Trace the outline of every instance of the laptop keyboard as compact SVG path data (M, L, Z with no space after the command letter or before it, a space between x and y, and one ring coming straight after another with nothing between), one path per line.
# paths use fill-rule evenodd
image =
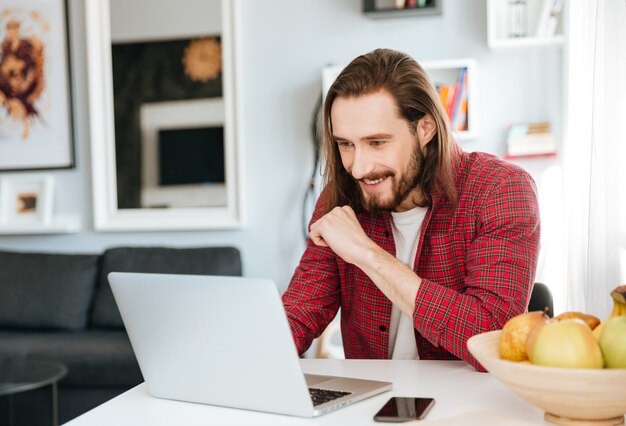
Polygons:
M336 391L323 389L313 388L309 388L309 392L314 406L317 406L322 404L342 397L351 394L351 392Z

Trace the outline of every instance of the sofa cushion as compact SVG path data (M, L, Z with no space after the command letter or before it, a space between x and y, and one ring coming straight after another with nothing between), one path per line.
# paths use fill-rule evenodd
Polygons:
M90 304L93 299L98 272L99 256L80 254L75 255L8 252L0 252L0 328L36 328L78 330L86 327Z
M0 331L0 356L12 356L28 358L41 358L53 360L64 363L68 369L68 374L61 382L62 386L106 387L133 386L142 382L143 378L127 335L124 331L114 330L89 330L73 332L61 331L50 332L29 330L20 332L14 331Z
M111 272L136 272L182 274L239 276L242 272L240 253L238 249L231 247L188 248L184 249L156 247L122 247L106 250L103 255L102 268L93 311L90 324L95 327L106 327L123 328L123 323L108 282L107 275Z

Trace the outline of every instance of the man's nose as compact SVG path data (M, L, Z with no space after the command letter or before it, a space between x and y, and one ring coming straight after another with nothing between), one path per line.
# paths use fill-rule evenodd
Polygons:
M372 172L374 167L373 162L369 154L366 149L355 148L352 166L351 169L351 173L354 178L358 180L366 176Z

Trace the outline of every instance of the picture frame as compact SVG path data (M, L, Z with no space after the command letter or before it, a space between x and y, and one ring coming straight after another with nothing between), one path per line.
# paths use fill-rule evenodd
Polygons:
M4 0L0 8L0 171L60 169L75 167L73 131L72 98L68 28L68 9L67 0Z
M52 175L20 175L18 176L3 176L0 181L0 225L5 226L18 225L47 225L51 223L53 206L54 179Z
M241 90L240 4L242 0L178 1L175 11L164 2L160 6L150 0L133 0L135 18L120 6L125 4L124 0L90 0L85 3L90 126L92 185L94 227L97 232L177 231L242 229L247 226L244 177L245 168L243 147ZM219 191L220 203L199 205L174 206L173 197L190 195L189 191L178 191L174 194L161 192L150 196L167 197L166 206L151 198L148 207L141 207L141 186L127 184L125 178L131 176L134 181L139 181L143 173L139 166L128 167L128 163L117 160L122 148L122 133L115 126L115 87L113 50L121 44L146 43L212 36L220 37L222 69L221 73L223 112L224 190L216 184L211 188ZM162 122L138 121L135 141L140 143L143 130L149 139L156 127L161 130L180 129L180 123L167 122L168 129L162 129ZM139 119L143 104L169 102L175 99L143 99L136 111ZM180 102L201 100L196 92L194 96L174 100ZM211 110L206 110L205 122L213 123ZM134 158L137 165L141 165L141 152L137 150ZM131 189L137 192L131 197L125 197ZM127 199L135 200L135 204L126 204ZM180 59L169 63L181 63Z

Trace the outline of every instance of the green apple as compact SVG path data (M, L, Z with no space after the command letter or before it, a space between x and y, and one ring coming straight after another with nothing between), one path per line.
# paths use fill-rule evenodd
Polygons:
M605 364L607 368L626 368L626 316L618 316L609 319L601 335L599 343L605 360Z
M589 327L585 322L579 319L568 319L556 322L540 323L532 330L527 341L529 358L532 364L547 366L567 368L603 368L604 360L599 344L593 336Z

